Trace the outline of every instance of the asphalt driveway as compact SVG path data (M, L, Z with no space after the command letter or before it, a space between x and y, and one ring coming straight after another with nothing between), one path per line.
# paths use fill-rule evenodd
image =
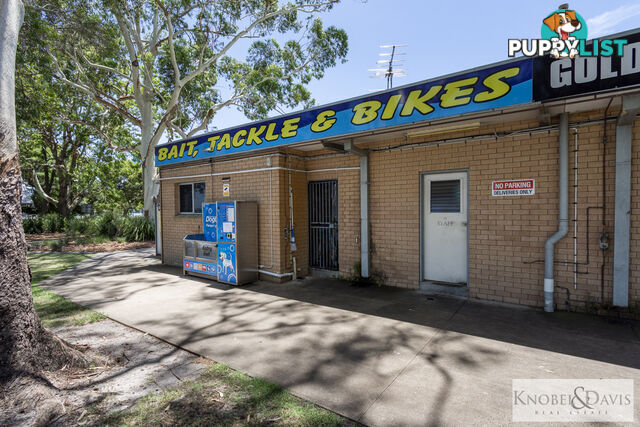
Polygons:
M354 287L345 282L323 279L303 280L281 284L262 282L238 288L182 275L180 268L162 266L149 249L98 255L40 284L44 287L128 325L255 376L279 383L298 395L365 424L381 426L443 424L469 425L510 424L512 378L640 378L640 329L636 323L565 313L546 314L538 310L443 297L431 297L407 290L370 287ZM636 422L640 405L640 385L635 381Z

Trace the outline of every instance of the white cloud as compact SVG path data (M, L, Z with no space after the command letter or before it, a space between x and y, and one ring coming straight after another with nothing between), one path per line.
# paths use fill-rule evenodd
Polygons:
M630 4L628 5L624 5L612 10L603 13L592 18L587 19L587 25L589 33L589 38L593 38L612 33L620 23L634 17L640 15L640 4Z

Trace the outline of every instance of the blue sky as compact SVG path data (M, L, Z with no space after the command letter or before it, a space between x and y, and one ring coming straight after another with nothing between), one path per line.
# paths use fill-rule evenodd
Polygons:
M323 80L312 82L309 87L317 105L324 104L366 94L387 87L383 78L372 79L369 69L376 67L381 45L404 42L409 46L401 49L408 76L394 79L395 87L507 59L507 38L539 38L542 19L555 10L562 1L499 1L483 2L467 0L460 1L400 0L344 0L330 12L321 16L325 25L334 25L347 31L349 38L349 51L347 62L327 71ZM640 4L633 0L619 1L591 0L569 3L570 8L575 10L587 20L590 38L640 27ZM213 120L213 125L221 129L249 122L236 108L229 108L218 113Z

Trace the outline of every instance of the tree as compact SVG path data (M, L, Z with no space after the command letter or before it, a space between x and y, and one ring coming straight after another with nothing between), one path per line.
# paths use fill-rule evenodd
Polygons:
M24 24L21 31L17 53L16 68L17 130L24 178L36 191L35 203L40 212L45 213L52 207L64 218L74 212L81 202L93 198L97 189L103 190L105 186L111 186L108 168L122 169L118 162L131 162L131 154L112 155L113 151L133 150L132 137L122 118L97 104L88 96L55 79L53 75L53 61L46 49L42 49L42 39L57 35L55 29L33 8L27 8ZM109 128L109 135L104 129Z
M92 192L85 200L94 205L96 212L114 211L120 213L126 213L142 208L142 175L140 162L137 158L133 160L125 158L131 156L124 153L114 153L106 147L100 161L96 161L94 171L97 176L96 185L100 187L100 191Z
M139 143L136 148L142 161L145 211L151 211L157 187L155 181L154 148L164 136L187 138L210 127L212 118L222 107L235 106L252 119L261 118L277 108L309 105L313 101L305 85L315 78L322 78L325 68L333 66L347 54L347 37L345 31L332 27L324 28L317 14L331 9L340 0L295 0L283 5L274 0L202 0L194 1L172 0L69 0L41 1L39 15L58 31L56 37L47 38L47 49L53 59L55 78L91 98L100 106L119 115L137 132ZM247 52L246 58L241 58L241 52ZM285 40L292 34L296 39Z
M26 258L26 244L22 227L21 206L21 174L16 133L14 88L15 84L15 61L18 36L23 17L23 5L21 0L0 0L0 95L0 208L2 212L0 216L0 379L22 374L36 375L43 369L57 369L75 360L81 362L86 361L79 352L68 346L43 327L34 309L30 286L31 277Z

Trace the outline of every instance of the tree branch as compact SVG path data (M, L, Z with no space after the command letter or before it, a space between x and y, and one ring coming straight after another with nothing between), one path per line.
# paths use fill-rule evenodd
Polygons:
M163 12L165 16L166 21L169 34L167 42L169 46L169 52L172 65L174 73L174 83L176 88L180 88L182 86L180 83L181 77L181 73L177 63L174 44L174 32L171 14L162 2L161 0L156 0L156 2Z
M116 145L104 130L90 123L78 120L74 120L66 117L60 116L59 118L64 121L71 124L75 124L87 127L93 130L97 133L102 136L109 147L116 151L121 152L132 152L138 149L136 146L128 147L124 147Z
M34 168L32 167L27 167L31 172L31 176L33 177L34 187L37 193L44 199L48 202L54 204L57 208L59 201L46 194L41 185L36 172Z
M206 130L208 127L209 123L215 112L213 108L211 108L207 113L207 115L200 125L190 130L186 136L183 136L183 138L187 138L190 137L198 132L202 130Z
M139 74L139 63L138 56L131 38L131 32L127 21L117 11L113 11L119 26L128 51L131 62L131 68L132 76L130 78L134 85L134 94L139 111L142 111L143 102L142 98L141 85Z
M72 201L69 210L72 211L75 209L85 195L88 194L92 187L96 179L96 176L94 175L87 185L84 190L79 191L76 196Z

